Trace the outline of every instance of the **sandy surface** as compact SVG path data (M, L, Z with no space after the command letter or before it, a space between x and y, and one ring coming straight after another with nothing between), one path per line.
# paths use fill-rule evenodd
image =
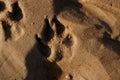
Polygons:
M0 80L120 80L120 21L120 0L0 0Z

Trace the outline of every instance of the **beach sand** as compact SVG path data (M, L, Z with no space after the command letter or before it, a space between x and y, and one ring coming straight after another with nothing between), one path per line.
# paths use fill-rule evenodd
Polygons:
M120 22L119 24L120 18L120 0L0 0L0 80L120 80Z

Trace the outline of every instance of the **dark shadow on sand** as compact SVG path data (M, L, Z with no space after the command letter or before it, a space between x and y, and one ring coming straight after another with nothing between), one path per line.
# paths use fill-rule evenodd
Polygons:
M27 76L25 80L58 80L58 79L62 73L62 71L60 67L54 62L52 62L52 63L48 61L46 57L48 56L43 55L45 54L40 52L43 52L40 50L45 49L42 51L45 51L45 50L47 51L45 52L50 51L46 49L46 46L45 45L43 49L42 47L39 41L37 39L36 43L32 49L31 49L26 57L26 67L28 71ZM40 49L41 47L42 49Z
M73 0L75 1L69 0L70 1L66 0L53 0L54 13L57 15L61 12L65 10L67 8L69 8L69 10L72 9L74 9L79 12L80 10L81 7L82 9L82 4L78 3L78 1Z
M83 22L87 17L85 13L82 11L81 12L81 8L84 6L82 4L77 1L79 0L53 0L53 1L54 15L58 16L61 12L64 12L62 13L66 15L64 15L63 15L65 19L68 19L69 17L73 17L77 19L78 20L74 22L78 23ZM72 20L71 20L69 21L74 21ZM67 10L67 14L66 12Z
M116 55L119 55L120 57L120 42L117 40L112 39L110 35L106 32L105 32L103 37L104 38L100 39L100 42L104 44L104 46L111 50L112 50L118 54Z
M112 30L108 23L104 22L105 21L99 20L101 24L101 25L95 24L96 29L101 30L104 27L106 31L104 32L103 37L101 39L99 39L100 42L105 45L104 45L107 48L111 50L112 50L117 53L117 55L119 55L120 56L120 41L119 42L117 38L119 38L120 36L117 37L116 39L113 39L111 38ZM102 25L102 26L101 26Z
M95 25L95 27L99 30L103 28L104 27L106 30L104 33L102 38L98 40L103 44L104 44L105 47L111 50L112 50L118 54L116 55L119 55L120 57L120 41L118 41L117 37L116 39L112 39L111 37L112 31L111 27L109 26L110 25L105 22L101 20L99 20L102 25L103 26L100 25ZM119 36L118 35L118 37L119 37Z

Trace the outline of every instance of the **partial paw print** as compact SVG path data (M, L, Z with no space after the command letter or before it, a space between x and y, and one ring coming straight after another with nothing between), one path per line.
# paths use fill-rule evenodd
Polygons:
M36 39L39 44L39 48L42 55L47 58L50 62L59 61L63 59L61 58L63 58L65 54L64 53L66 49L70 49L73 45L74 43L73 38L71 34L67 29L67 27L66 27L58 20L56 16L54 16L52 20L51 19L51 23L48 18L47 16L45 19L45 24L41 33L41 37L40 35L36 35Z
M0 17L0 27L1 33L0 34L2 37L0 39L4 40L5 41L10 40L8 39L18 40L24 33L24 31L22 27L21 28L22 24L19 22L23 19L23 15L22 10L20 7L18 2L17 1L12 3L5 1L7 2L1 1L0 2L0 15L3 15L1 16Z

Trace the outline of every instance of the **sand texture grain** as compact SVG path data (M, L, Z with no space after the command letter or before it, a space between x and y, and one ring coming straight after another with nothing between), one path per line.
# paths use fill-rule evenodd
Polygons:
M120 80L120 0L0 0L0 80Z

